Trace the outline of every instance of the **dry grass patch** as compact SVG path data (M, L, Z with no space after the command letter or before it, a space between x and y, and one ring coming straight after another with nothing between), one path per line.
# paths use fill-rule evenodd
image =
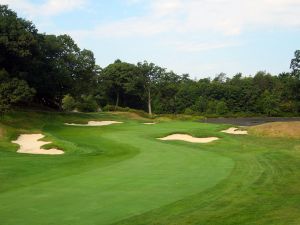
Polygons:
M272 123L269 123L251 127L249 129L249 133L252 134L260 136L277 137L282 137L299 139L300 137L300 122L276 122Z

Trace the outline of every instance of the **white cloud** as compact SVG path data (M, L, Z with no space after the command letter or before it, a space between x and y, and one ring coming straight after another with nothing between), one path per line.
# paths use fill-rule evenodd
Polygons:
M144 0L143 4L149 3L149 10L147 15L136 18L134 17L97 26L95 29L81 33L89 33L101 36L120 37L142 35L153 35L165 32L193 33L198 32L216 32L225 35L237 35L247 29L253 29L269 27L286 27L295 26L300 27L300 0L208 0L151 0L146 1ZM142 0L127 0L127 2L137 3Z
M143 4L143 6L148 6L148 13L142 16L128 18L103 24L99 24L92 29L70 31L69 33L78 40L83 40L89 37L98 38L129 38L158 37L164 46L169 46L181 52L194 52L238 46L242 45L241 44L237 37L246 30L251 30L266 29L270 28L274 29L282 27L300 27L300 0L201 0L124 0L128 3L133 4ZM215 36L214 41L209 40L205 42L201 37L206 35ZM199 37L198 39L188 37ZM166 37L170 38L165 42Z
M134 17L128 19L100 25L91 30L86 30L72 31L71 34L78 37L87 37L91 36L97 38L108 38L115 37L119 38L137 36L145 36L154 35L162 33L166 31L166 27L173 27L176 25L173 20L168 20L168 19L161 21L153 19L154 20L149 20L146 18L140 18Z
M168 43L170 44L174 46L175 46L176 49L183 52L198 52L211 50L216 49L226 48L231 47L236 47L241 45L241 43L239 42L228 41L220 42L191 42L185 41L187 42L180 42Z
M10 7L21 12L27 16L31 18L43 16L54 16L63 13L69 12L78 9L82 8L87 2L87 0L48 0L43 3L40 4L36 3L32 3L31 1L27 0L0 0L0 4L6 4Z
M140 3L145 0L125 0L126 3L130 5L137 4L138 3Z
M177 12L181 10L184 6L184 2L180 0L171 0L173 1L168 0L164 0L160 1L154 0L151 6L151 10L155 16L164 16L172 14L173 12Z
M300 28L300 0L192 0L123 0L129 8L133 4L141 4L145 7L149 10L142 16L134 16L114 21L97 24L91 29L84 29L69 31L62 31L69 33L78 40L83 40L90 37L97 38L121 38L132 37L136 38L151 37L169 37L169 41L168 45L173 47L180 51L193 52L230 47L240 45L240 42L234 40L230 37L236 37L247 30L252 30L287 27L295 27ZM24 14L29 18L54 16L60 14L83 8L91 0L48 0L43 3L33 3L29 0L0 0L0 4L8 4L13 8ZM210 35L215 37L214 41L201 39L189 38L189 36L200 37L204 35ZM165 41L160 38L163 43Z
M223 35L237 35L247 29L253 29L269 27L300 27L300 0L203 0L123 0L129 4L142 4L148 6L148 13L143 16L128 18L103 24L98 24L94 29L86 30L76 31L77 34L83 36L88 35L97 35L101 37L147 36L151 36L166 32L179 33L183 33L216 32ZM43 3L33 3L29 0L0 0L0 4L7 4L30 17L51 16L83 8L89 0L48 0Z

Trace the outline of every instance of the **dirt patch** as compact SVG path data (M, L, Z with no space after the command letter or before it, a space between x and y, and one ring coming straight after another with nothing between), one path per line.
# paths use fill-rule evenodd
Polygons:
M209 143L217 140L220 138L214 137L200 138L196 138L190 135L184 134L173 134L163 138L158 138L159 140L168 141L176 140L188 142L195 143Z
M44 138L45 136L41 134L22 134L24 135L20 135L16 141L13 141L11 142L20 145L20 147L18 151L18 153L33 154L37 154L54 155L58 155L63 154L65 153L61 150L55 149L51 149L47 150L42 148L41 147L47 144L50 144L51 142L40 141L40 139Z
M260 136L277 137L282 137L300 139L300 122L273 122L275 123L271 123L250 127L249 129L249 133L252 134Z
M240 129L236 128L232 127L233 128L230 128L226 130L221 131L221 132L229 134L240 135L247 135L248 133L248 131L238 130Z
M120 124L124 122L112 121L89 121L88 124L81 124L69 123L65 123L65 125L72 126L88 126L92 127L99 126L106 126L114 124Z

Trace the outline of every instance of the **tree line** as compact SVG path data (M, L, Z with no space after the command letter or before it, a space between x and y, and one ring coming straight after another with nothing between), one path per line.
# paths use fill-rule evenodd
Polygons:
M104 68L97 65L92 51L80 48L69 35L51 35L39 32L31 22L17 16L15 12L9 9L7 5L0 5L0 112L4 112L16 106L37 105L67 111L75 109L82 111L95 111L99 109L116 110L124 107L145 110L150 114L182 114L180 113L199 115L256 115L260 114L269 116L296 115L300 114L300 50L295 51L294 57L291 61L291 71L275 75L260 71L253 76L243 76L240 72L230 78L223 73L216 75L214 79L208 78L196 80L190 78L188 74L178 74L146 61L133 64L118 60Z

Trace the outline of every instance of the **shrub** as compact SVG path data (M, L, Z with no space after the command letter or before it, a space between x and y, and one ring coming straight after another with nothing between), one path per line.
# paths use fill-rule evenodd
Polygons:
M289 113L289 112L293 113L297 113L298 109L297 102L295 101L285 101L287 102L282 102L279 107L280 107L280 111L284 112L285 113Z
M111 111L113 111L114 106L110 105L105 105L107 106L104 106L102 110L106 112Z
M79 103L78 102L78 106L77 106L79 111L84 112L96 112L99 108L99 107L96 101L93 97L93 96L88 95L90 96L82 96Z
M72 96L68 94L67 96L66 94L62 100L62 109L65 111L70 111L74 110L76 106L76 102L75 100Z
M204 113L202 112L206 112L208 105L208 101L205 97L201 96L196 100L196 101L194 105L192 107L193 110L197 112Z
M226 103L223 101L218 101L216 105L216 113L220 115L223 115L227 113L228 112L228 108Z
M262 112L268 116L276 116L280 112L279 105L280 104L279 97L274 93L268 92L270 91L265 91L261 96L261 97L258 102L258 105L261 111Z
M196 113L190 108L186 108L184 112L185 115L193 115Z
M21 103L25 103L29 102L34 95L36 91L32 88L30 88L26 81L15 78L10 78L10 77L6 70L2 69L1 71L0 69L0 114L1 114L8 111L14 106Z
M107 106L103 107L103 111L110 111L114 112L112 111L126 112L130 111L130 108L128 107L123 108L125 107L123 107L111 105L105 105Z
M208 104L207 108L206 113L211 114L215 114L216 112L216 104L217 104L215 100L212 100L208 102Z

